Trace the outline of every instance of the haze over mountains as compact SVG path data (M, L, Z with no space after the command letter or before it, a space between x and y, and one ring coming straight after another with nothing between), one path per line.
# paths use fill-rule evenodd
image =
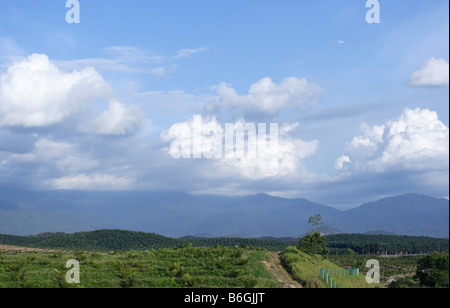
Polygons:
M307 224L308 217L321 213L327 229L350 233L381 232L398 234L449 238L449 200L413 194L388 198L364 204L359 207L345 211L340 211L332 207L316 203L303 199L287 199L261 194L247 197L195 196L183 193L169 192L92 192L70 191L37 192L0 187L0 234L27 235L49 232L64 232L69 233L102 229L119 229L157 233L172 237L179 237L188 235L205 236L239 236L252 237L273 236L277 237L290 236L300 236L311 230L311 226Z

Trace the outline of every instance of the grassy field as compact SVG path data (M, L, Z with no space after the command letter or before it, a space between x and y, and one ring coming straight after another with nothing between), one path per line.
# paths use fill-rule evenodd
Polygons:
M92 288L280 288L327 287L318 277L319 267L340 268L329 261L303 254L294 247L289 248L279 259L279 254L262 249L234 247L222 247L208 248L182 247L184 248L143 251L105 252L69 251L26 251L18 249L0 253L0 288L64 288L69 287ZM65 281L66 261L74 258L80 262L81 280L80 285L68 285ZM342 287L366 287L366 285L358 285L353 281L348 282L342 281ZM288 272L281 264L287 264Z
M343 268L333 263L329 260L325 259L320 256L313 256L303 253L296 246L291 246L282 253L281 258L282 262L294 279L300 282L305 288L328 288L327 284L322 280L320 278L318 274L321 268L330 269L341 269ZM382 287L379 285L370 285L366 282L364 275L345 277L332 277L337 283L340 288L363 288ZM349 263L345 266L352 265L354 264Z
M147 251L137 251L119 252L114 254L103 252L16 252L0 253L0 288L15 288L19 287L42 288L70 287L65 282L65 275L68 270L65 266L67 260L74 259L80 260L81 276L81 283L76 287L89 288L184 288L188 287L211 288L251 288L255 287L274 288L281 286L279 282L270 274L263 262L265 255L267 251L258 249L232 248L197 248L187 247L178 249L166 249Z
M417 262L421 257L384 258L377 255L363 255L355 253L347 247L341 247L346 254L342 255L331 255L327 257L311 256L299 251L298 246L286 246L290 244L272 240L240 239L173 239L154 234L113 230L105 230L69 235L44 235L28 237L0 236L0 288L13 288L20 287L43 288L74 287L65 283L66 261L73 259L79 260L81 269L81 284L74 286L82 288L270 288L328 288L327 284L319 278L319 270L323 268L327 269L360 268L360 275L355 277L333 277L340 288L359 288L384 287L394 280L399 280L398 287L419 287L418 282L412 279L417 267ZM365 279L365 262L370 259L377 259L381 264L381 285L368 285ZM421 250L420 242L427 248L436 240L423 238L409 239ZM372 246L352 239L361 247ZM402 244L409 244L402 238L398 238ZM437 242L437 247L442 248L441 242ZM394 248L398 244L392 239ZM351 237L349 241L356 248Z
M49 250L0 246L0 280L0 288L64 288L68 287L91 288L328 288L327 284L319 277L319 269L339 269L351 267L360 269L360 275L355 277L333 277L340 288L363 288L386 287L390 281L397 279L403 283L399 287L420 287L413 279L419 257L384 258L374 255L329 256L326 258L307 255L294 246L289 247L283 252L279 253L257 248L243 247L189 247L142 251L118 251L114 252L55 250ZM369 285L365 280L365 262L370 259L378 259L381 267L381 285ZM75 259L80 262L81 280L80 285L68 285L65 281L65 276L68 271L65 267L67 260Z

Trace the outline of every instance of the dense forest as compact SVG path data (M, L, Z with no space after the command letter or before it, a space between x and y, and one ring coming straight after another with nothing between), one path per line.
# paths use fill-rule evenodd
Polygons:
M286 242L251 238L250 239L238 238L185 238L181 239L165 237L157 234L139 232L116 230L100 230L98 231L77 233L73 234L50 234L24 237L20 236L0 235L0 244L26 247L49 248L75 249L90 250L115 250L119 251L132 250L144 250L170 248L176 248L188 246L199 247L232 246L246 246L263 248L270 251L276 251L283 250L293 243Z
M283 251L288 247L298 243L298 239L293 238L289 240L285 238L281 239L235 238L200 238L196 237L176 238L171 238L151 233L116 230L100 230L98 231L69 234L58 233L54 234L43 234L35 236L22 236L0 235L0 244L26 247L95 250L144 250L168 248L177 248L187 246L199 247L232 246L242 246L257 247L272 251ZM331 254L347 254L351 253L366 254L414 254L427 253L433 251L449 252L449 240L423 237L384 235L350 234L339 234L326 236L326 242Z
M337 235L331 235L327 236L327 243L332 254L336 254L350 252L349 249L355 253L364 254L426 254L435 251L440 251L449 252L449 239L443 239L424 237L405 236L383 235L353 234L339 234Z

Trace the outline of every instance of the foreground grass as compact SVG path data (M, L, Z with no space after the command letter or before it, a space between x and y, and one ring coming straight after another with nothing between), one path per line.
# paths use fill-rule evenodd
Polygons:
M262 249L241 247L211 247L197 248L188 246L181 248L172 248L144 251L103 252L71 251L18 251L0 252L0 288L57 288L64 287L99 288L251 288L267 288L296 287L283 269L285 277L280 271L281 267L278 261L276 266L274 260L279 254ZM381 267L382 285L394 278L409 282L414 274L417 262L421 257L408 257L387 259L376 256L361 255L341 256L330 256L326 259L304 254L293 245L280 254L282 263L292 277L305 288L327 288L326 283L319 278L319 268L338 269L349 267L359 267L361 274L356 277L333 277L341 288L358 288L381 287L367 284L365 280L365 262L369 259L379 259ZM65 266L66 262L72 259L79 260L81 269L81 285L72 286L65 283L65 276L68 270ZM417 287L413 282L411 285L403 283L402 287Z
M280 287L279 282L269 274L261 262L264 258L266 250L233 247L201 248L186 247L177 249L166 249L146 251L133 251L113 253L99 252L63 252L59 253L25 252L0 253L0 288L49 288L72 287L65 283L65 276L68 270L65 266L67 260L74 259L80 261L81 275L81 283L75 287L90 288L187 288L191 287L204 288L247 288L260 287L269 288Z
M319 271L321 268L332 269L340 269L342 268L328 260L324 259L320 256L312 256L302 252L296 246L292 246L287 248L285 252L281 256L281 261L291 275L306 288L328 288L327 284L319 278ZM376 286L367 284L364 274L359 276L345 277L333 277L333 278L341 288L370 288ZM348 265L352 266L354 265L350 264Z

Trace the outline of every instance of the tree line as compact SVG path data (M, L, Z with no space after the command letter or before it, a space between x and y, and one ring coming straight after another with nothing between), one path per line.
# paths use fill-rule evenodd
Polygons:
M169 248L177 248L189 246L196 247L214 247L218 246L229 247L241 247L245 246L262 248L271 251L281 251L293 244L288 242L251 238L171 238L151 233L117 230L98 230L100 231L85 232L70 234L49 234L46 236L22 236L0 235L0 244L25 247L48 248L73 249L90 250L115 250L119 251L132 250L145 250Z
M449 240L445 239L411 236L379 235L353 234L340 234L338 235L330 235L326 237L328 246L332 253L344 253L352 251L353 253L363 254L427 254L434 251L438 251L449 252Z
M298 238L285 239L235 238L171 238L151 233L117 230L100 230L98 231L86 232L71 234L45 234L38 236L22 236L0 235L0 244L26 247L95 250L144 250L182 247L188 245L195 247L236 246L242 246L257 247L271 251L283 251L288 247L298 243ZM426 254L433 251L449 252L449 240L424 237L384 235L349 234L325 235L326 246L331 254L346 254L350 253L365 254L401 254Z

